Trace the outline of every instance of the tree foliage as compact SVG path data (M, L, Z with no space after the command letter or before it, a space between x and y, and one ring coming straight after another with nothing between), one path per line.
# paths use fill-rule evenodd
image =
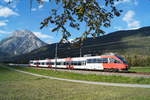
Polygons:
M81 27L82 29L81 23L85 23L87 28L88 29L84 31L81 36L78 37L74 40L79 41L81 41L85 39L89 36L96 37L102 35L100 34L104 34L104 32L102 29L102 27L108 27L111 25L111 21L114 17L115 16L120 16L121 10L118 10L115 6L115 2L117 2L120 0L55 0L56 5L62 5L62 7L61 9L57 9L57 7L53 9L50 9L52 13L46 18L41 23L41 30L43 27L47 27L49 24L53 24L55 26L52 30L52 32L53 32L57 31L62 32L62 40L63 40L67 41L68 39L73 33L70 33L68 29L67 28L68 26L75 29L80 30ZM36 0L40 3L43 3L43 0ZM55 2L53 0L49 0L50 4L52 1ZM63 11L60 11L61 10Z

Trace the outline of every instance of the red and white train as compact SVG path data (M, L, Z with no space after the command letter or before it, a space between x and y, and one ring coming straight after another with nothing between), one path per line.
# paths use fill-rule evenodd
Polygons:
M83 57L69 58L53 59L37 60L31 60L30 62L30 66L37 67L54 68L60 68L77 69L81 69L98 70L103 70L120 71L125 70L127 71L129 67L127 62L123 57L115 55L101 55L103 56L99 56Z

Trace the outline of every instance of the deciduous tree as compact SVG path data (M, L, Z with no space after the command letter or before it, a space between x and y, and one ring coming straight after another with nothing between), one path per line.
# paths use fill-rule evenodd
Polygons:
M41 22L41 29L50 25L48 24L52 24L56 27L53 27L52 32L58 31L62 33L62 41L65 40L66 42L71 35L71 34L75 34L70 32L69 33L68 26L75 29L80 30L81 26L81 23L85 23L87 28L88 29L84 31L86 32L80 33L83 34L75 39L77 41L81 41L85 39L90 36L95 37L99 36L102 34L104 34L104 31L100 28L104 27L108 27L111 25L111 21L114 17L115 16L120 16L121 10L118 10L115 5L115 2L117 2L120 0L53 0L49 0L50 4L52 1L56 3L56 5L62 5L61 7L63 8L59 9L56 9L59 7L53 8L55 9L50 9L52 13L46 18ZM36 0L40 3L44 3L44 0Z

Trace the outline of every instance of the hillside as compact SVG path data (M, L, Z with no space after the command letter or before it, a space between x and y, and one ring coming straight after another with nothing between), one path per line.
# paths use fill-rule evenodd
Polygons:
M90 38L85 41L84 42L84 43L81 50L82 52L82 56L86 54L99 55L100 55L107 52L113 52L117 53L121 55L128 56L140 55L145 56L150 56L150 43L149 45L150 39L150 27L145 27L135 30L127 30L114 32L103 36L97 37L96 39ZM27 62L31 59L41 59L50 58L54 58L55 54L55 44L50 44L35 50L29 53L19 56L13 57L14 61L21 62ZM79 56L80 54L80 48L78 48L70 47L70 44L60 44L59 42L58 47L58 58L67 57L72 57Z

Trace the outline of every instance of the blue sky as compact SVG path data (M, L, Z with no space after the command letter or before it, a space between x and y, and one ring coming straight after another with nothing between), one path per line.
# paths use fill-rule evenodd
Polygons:
M53 25L48 26L50 27L43 28L41 31L40 26L40 22L50 14L50 10L48 9L55 7L55 5L52 1L52 3L47 2L50 0L42 0L45 1L44 5L40 5L35 1L37 0L33 0L32 7L31 11L30 8L30 4L29 0L11 0L9 1L14 1L10 4L8 4L9 0L4 0L0 0L0 40L1 40L6 37L10 36L13 31L18 30L22 30L26 29L32 31L36 35L42 40L48 43L52 43L57 42L59 41L61 37L61 33L60 32L56 33L52 33L51 30L53 26ZM146 26L150 26L150 0L123 0L119 2L116 2L116 5L118 8L123 10L122 15L119 17L115 17L112 21L111 27L107 28L103 28L106 33L108 33L120 30L135 29ZM84 26L83 24L80 31L77 31L70 28L68 28L73 35L69 38L70 40L76 37L76 36L80 36L80 32L81 34L86 28L85 24ZM59 7L62 5L58 6Z

